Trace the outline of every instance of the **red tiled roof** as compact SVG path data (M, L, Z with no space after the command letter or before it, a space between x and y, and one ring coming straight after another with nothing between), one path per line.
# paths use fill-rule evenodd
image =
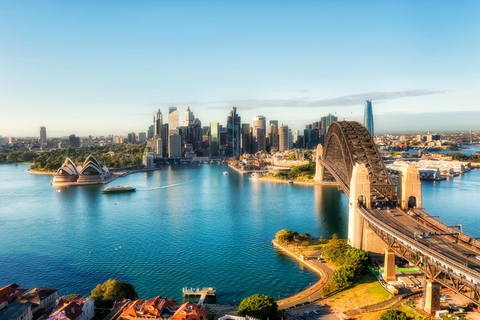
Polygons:
M71 320L75 320L76 319L83 313L82 308L80 305L73 301L63 301L64 305L57 310L57 312L61 312L61 313L65 314L65 316ZM60 301L65 300L70 300L68 299L63 299Z
M165 299L159 296L148 300L137 300L133 302L128 305L120 316L118 320L123 320L139 318L146 319L161 319L164 308L176 306L178 304L174 301L169 299Z
M204 307L190 302L186 302L179 308L171 318L171 320L205 320L210 312Z
M27 291L27 289L18 289L18 285L15 284L11 284L7 286L0 289L0 303L2 303L6 301L12 301L17 297Z

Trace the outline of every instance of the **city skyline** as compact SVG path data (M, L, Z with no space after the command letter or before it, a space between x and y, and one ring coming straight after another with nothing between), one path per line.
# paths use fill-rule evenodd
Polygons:
M464 131L480 129L480 94L476 89L479 83L480 64L478 60L480 45L474 40L480 28L478 18L480 4L472 1L455 4L432 2L418 3L411 1L401 3L365 2L346 6L332 2L316 3L305 2L247 3L241 4L208 2L170 4L145 1L139 4L120 2L112 4L90 2L74 3L5 2L0 10L0 30L3 40L0 44L0 136L38 136L38 127L45 126L51 136L125 134L129 132L146 132L153 114L160 108L163 114L174 104L182 114L188 105L204 125L217 121L225 126L229 111L233 105L244 122L249 124L255 115L264 115L268 121L274 119L294 130L302 130L305 125L330 113L341 119L362 121L365 99L375 104L374 119L376 132Z

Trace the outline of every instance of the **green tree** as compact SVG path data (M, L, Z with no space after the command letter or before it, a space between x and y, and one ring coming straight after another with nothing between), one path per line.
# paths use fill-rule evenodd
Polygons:
M127 299L133 300L138 298L137 294L134 288L131 284L121 282L113 279L110 279L102 284L98 284L95 289L92 290L91 294L91 298L100 303L106 305L110 304L116 301Z
M251 296L244 299L240 304L238 309L238 313L242 316L250 316L262 320L277 320L281 318L278 310L278 306L273 297L257 294Z
M405 312L398 310L388 310L379 317L379 320L408 320L410 319Z
M293 233L290 230L284 229L277 232L275 237L278 242L289 243L293 241L294 237Z
M333 273L332 282L332 283L342 287L347 285L351 283L355 278L356 274L356 267L353 265L345 265L340 267Z

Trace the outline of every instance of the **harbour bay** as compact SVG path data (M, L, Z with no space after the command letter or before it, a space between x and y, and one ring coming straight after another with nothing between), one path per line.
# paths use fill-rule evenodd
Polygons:
M314 236L330 237L334 232L346 238L348 218L348 198L332 186L297 186L252 180L233 171L225 166L213 165L183 166L167 166L161 171L133 174L114 182L137 187L137 192L130 194L101 195L100 190L105 186L94 186L56 189L49 184L51 176L27 174L28 165L2 165L0 169L0 198L2 202L0 232L0 267L5 271L0 276L0 284L15 282L29 288L37 286L60 288L62 294L78 293L87 294L98 284L112 277L133 284L141 297L161 296L181 300L183 286L215 286L218 290L218 303L234 303L253 293L263 293L282 298L298 292L317 280L317 275L272 248L270 241L278 230L285 228L303 233L308 231ZM472 236L478 236L479 222L474 194L480 190L480 170L473 170L465 175L437 183L423 182L423 206L449 224L462 223L465 231ZM223 175L223 171L230 171L228 176Z

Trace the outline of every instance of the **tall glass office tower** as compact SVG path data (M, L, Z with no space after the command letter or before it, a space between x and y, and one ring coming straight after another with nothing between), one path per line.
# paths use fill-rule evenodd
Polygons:
M372 137L373 137L374 133L374 125L373 116L372 105L371 100L367 100L365 104L364 119L364 125L369 132Z

